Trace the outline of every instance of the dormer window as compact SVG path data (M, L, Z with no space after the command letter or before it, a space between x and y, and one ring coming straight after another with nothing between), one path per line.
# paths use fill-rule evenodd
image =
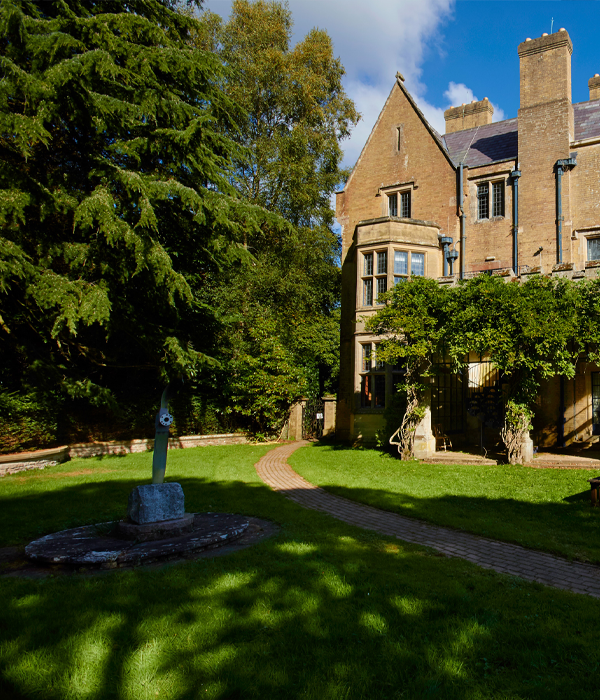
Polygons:
M411 213L410 200L410 191L405 191L403 192L396 192L388 195L388 215L393 217L410 218Z

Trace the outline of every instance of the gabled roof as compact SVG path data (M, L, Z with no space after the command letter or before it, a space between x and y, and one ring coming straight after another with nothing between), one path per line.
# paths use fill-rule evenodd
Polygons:
M583 140L596 137L600 137L600 100L585 102L573 104L574 114L574 127L575 132L574 137L575 140Z
M342 192L347 188L351 181L354 173L361 161L363 156L380 121L387 107L396 84L403 93L438 146L450 164L454 167L453 163L445 143L440 135L429 123L406 88L404 86L402 77L397 73L395 85L392 88L375 124L372 129L366 142L362 149L358 158L343 189L338 191L338 193Z
M458 167L462 161L465 166L472 168L518 158L518 119L514 118L448 134L441 136L428 122L401 80L397 78L396 82L436 143L454 167ZM576 141L600 137L600 99L597 100L573 104L574 114L574 137ZM346 184L348 185L356 168L389 101L389 96Z
M471 168L518 157L518 122L517 118L507 120L447 134L443 137L451 158L457 167L461 162Z

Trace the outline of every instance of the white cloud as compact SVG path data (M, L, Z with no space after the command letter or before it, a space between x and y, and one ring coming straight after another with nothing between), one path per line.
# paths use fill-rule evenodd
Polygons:
M449 106L458 106L478 99L474 95L472 90L462 83L457 84L452 81L449 84L448 89L444 93L444 97L447 98Z
M343 142L346 165L354 164L392 88L397 70L403 74L406 86L434 127L443 132L443 111L428 104L423 98L427 90L422 80L422 65L429 45L439 52L440 40L439 29L442 22L451 17L455 0L330 0L288 0L294 21L293 42L299 41L314 27L325 29L332 38L335 56L339 56L346 70L344 85L349 96L353 99L363 118L349 139ZM228 18L232 0L207 0L204 7Z
M455 83L451 81L448 86L448 90L444 92L444 96L448 101L448 107L453 106L459 106L463 104L467 104L473 101L477 101L480 99L475 96L472 90L462 83ZM494 109L493 121L502 121L505 115L502 109L497 105L491 103Z
M397 70L404 75L406 86L426 118L434 128L443 134L445 130L444 109L476 98L467 86L451 82L444 96L449 102L441 108L426 99L427 89L422 73L422 66L429 50L442 55L443 38L441 31L444 22L452 18L455 0L326 0L288 0L294 21L293 42L299 41L314 27L325 29L332 38L335 56L339 56L346 70L344 83L347 94L353 99L362 118L349 139L343 142L345 165L354 165L392 88ZM229 16L232 0L206 0L205 7L225 17ZM495 105L494 122L504 118L503 111Z

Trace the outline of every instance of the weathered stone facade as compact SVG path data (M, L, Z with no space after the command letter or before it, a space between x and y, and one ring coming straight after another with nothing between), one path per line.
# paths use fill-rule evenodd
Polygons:
M571 41L566 29L523 42L517 47L520 61L520 107L517 118L492 123L493 109L488 99L448 109L445 113L446 133L442 137L429 124L406 89L400 73L343 191L337 193L336 216L342 227L342 309L340 390L338 395L336 433L343 440L372 442L383 423L383 413L397 378L394 368L377 365L375 338L365 333L363 319L377 311L377 293L412 275L425 275L449 284L455 279L483 273L525 278L535 273L577 277L595 275L600 255L600 79L597 74L589 80L590 101L573 105L571 99ZM533 439L536 445L547 446L563 441L557 426L563 418L565 444L587 438L600 429L600 378L595 367L582 366L575 380L550 383L539 402ZM469 416L447 418L436 388L432 386L432 414L419 429L419 449L424 456L435 447L431 422L456 435L457 441L474 439L478 428ZM449 378L443 388L456 404L467 389Z

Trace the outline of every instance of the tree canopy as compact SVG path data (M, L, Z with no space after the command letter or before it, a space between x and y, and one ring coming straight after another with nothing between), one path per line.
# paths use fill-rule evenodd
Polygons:
M8 412L45 410L37 435L45 434L66 405L81 417L91 405L127 413L128 429L144 423L153 406L148 401L170 375L185 374L193 391L208 394L213 414L236 416L259 431L273 432L285 417L286 406L311 386L331 388L336 370L339 289L338 240L332 229L331 193L342 179L340 142L358 117L341 84L342 69L325 32L314 31L294 49L290 48L291 16L287 7L274 3L234 2L231 20L224 25L208 12L199 20L177 0L116 0L108 2L7 0L0 5L0 324L1 349L0 400ZM272 358L262 366L263 381L244 359L262 356ZM267 402L260 387L270 384L281 391Z
M7 391L24 387L87 399L95 404L114 402L121 386L133 393L174 373L192 374L209 362L214 346L215 305L196 294L199 285L244 253L241 241L266 223L276 229L282 221L242 201L232 185L231 162L240 147L229 137L240 111L220 87L222 66L217 57L196 47L189 38L196 20L173 10L173 3L156 0L100 3L65 0L51 3L14 0L0 6L0 304L3 366L2 385Z
M254 261L224 269L210 294L221 299L224 310L237 310L239 323L222 329L222 358L224 397L232 408L251 414L256 425L265 425L263 397L248 374L245 393L240 382L245 373L228 371L231 365L238 367L239 352L246 356L270 355L273 335L293 368L280 398L335 391L339 361L340 240L333 230L334 216L330 200L335 189L348 175L341 167L342 155L340 143L360 117L342 86L343 66L334 56L331 40L323 30L313 30L293 48L291 44L292 16L287 6L277 2L235 0L228 22L209 12L204 13L195 42L218 55L226 67L222 89L242 110L242 116L229 136L239 145L241 157L235 157L231 183L243 200L283 216L291 225L287 230L266 225L249 232L244 244ZM267 420L273 430L285 420L285 410ZM266 335L253 330L266 323L270 328L269 340L265 346ZM276 371L272 376L274 386L283 382L284 375Z

